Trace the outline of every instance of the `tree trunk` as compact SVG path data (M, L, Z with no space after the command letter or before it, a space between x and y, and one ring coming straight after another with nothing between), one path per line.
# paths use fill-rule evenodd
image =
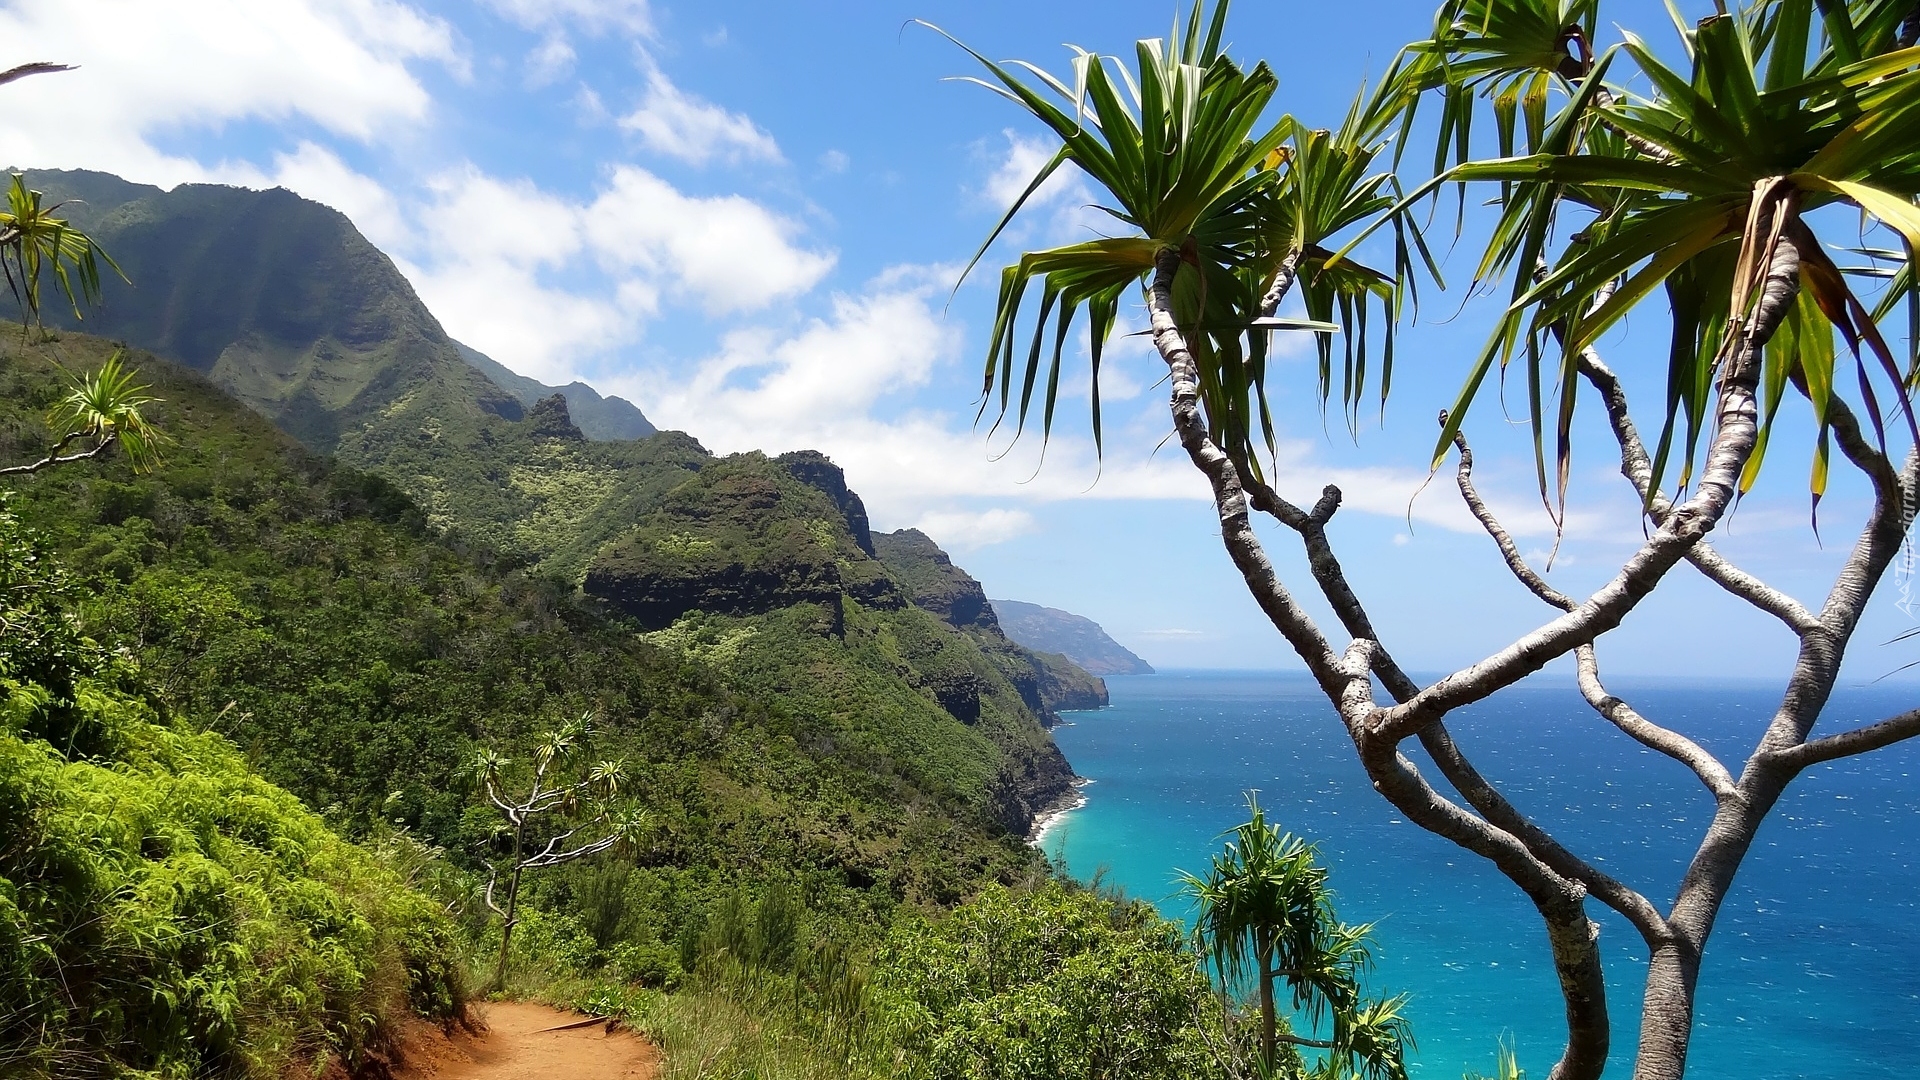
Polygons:
M1275 976L1272 966L1272 948L1269 944L1261 949L1259 982L1262 1032L1261 1050L1263 1063L1268 1075L1272 1075L1277 1068L1277 1021L1273 985Z
M506 900L506 913L503 920L502 939L493 984L493 990L503 991L505 975L508 962L510 938L517 921L517 895L522 869L522 859L525 824L523 820L516 829L512 859L513 868L510 876Z

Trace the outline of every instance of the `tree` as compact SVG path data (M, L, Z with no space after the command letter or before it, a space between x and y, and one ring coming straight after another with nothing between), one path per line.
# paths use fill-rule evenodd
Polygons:
M137 373L122 366L122 352L116 349L98 371L89 376L74 376L67 394L52 408L48 422L57 435L55 443L42 458L32 462L0 468L0 476L30 474L52 466L100 457L117 444L121 446L135 471L145 472L160 462L159 447L167 437L145 418L142 408L157 400L145 394L147 387L137 381ZM77 441L87 448L67 452Z
M1219 1003L1177 926L1143 903L1116 899L1051 881L1027 892L995 885L936 921L909 912L895 921L875 960L876 1005L907 1051L899 1073L910 1080L1170 1080L1209 1075L1238 1066L1239 1057Z
M43 205L43 193L27 188L23 173L11 174L4 211L0 209L0 269L21 308L23 323L29 326L40 321L40 275L49 269L79 319L82 302L97 302L100 294L100 262L125 278L118 266L87 234L72 227L66 219L54 216L62 204ZM0 73L0 83L4 83L10 73Z
M1197 3L1183 36L1142 43L1123 98L1105 71L1120 62L1076 50L1072 78L982 61L996 86L1050 128L1062 146L1037 180L1070 161L1115 200L1108 213L1135 233L1026 256L1005 271L986 371L1000 379L1000 411L1028 417L1043 333L1038 324L1019 401L1007 393L1021 298L1037 277L1059 344L1078 306L1088 307L1094 371L1121 292L1143 284L1152 340L1170 372L1173 433L1210 485L1224 545L1250 593L1325 692L1376 789L1411 821L1488 860L1528 896L1543 921L1565 1003L1569 1035L1552 1077L1585 1080L1603 1071L1611 1030L1590 896L1625 916L1650 949L1635 1076L1671 1080L1684 1074L1700 961L1720 906L1765 816L1802 770L1920 735L1920 709L1838 734L1813 735L1864 607L1905 539L1920 482L1911 399L1920 353L1895 361L1880 325L1904 311L1910 334L1920 333L1912 254L1920 242L1920 49L1912 0L1762 1L1682 30L1686 69L1672 69L1633 35L1595 55L1598 0L1449 0L1431 37L1409 47L1332 141L1375 150L1410 130L1424 96L1444 98L1434 177L1374 216L1400 234L1399 250L1423 250L1408 213L1447 184L1499 183L1502 207L1474 276L1475 290L1505 282L1508 301L1442 427L1434 464L1457 450L1457 487L1517 579L1556 614L1486 658L1423 686L1395 663L1326 537L1342 493L1328 485L1311 507L1289 502L1263 480L1253 441L1266 433L1264 346L1278 304L1300 279L1285 223L1394 185L1299 169L1308 128L1287 118L1254 135L1272 80L1263 64L1246 73L1219 50L1225 3L1207 19ZM1482 776L1448 731L1445 718L1565 656L1575 659L1582 695L1603 720L1691 770L1714 800L1715 814L1666 911L1564 846ZM1737 774L1681 731L1648 718L1603 685L1595 647L1682 563L1793 633L1800 647L1784 696ZM1584 598L1561 594L1530 566L1474 489L1463 423L1495 363L1523 368L1542 493L1555 511L1566 495L1575 404L1598 400L1646 517L1646 539L1603 586ZM1826 487L1831 446L1872 485L1873 505L1825 601L1815 610L1730 563L1706 538L1757 474L1788 388L1812 404L1814 507ZM1593 348L1599 334L1654 296L1673 326L1661 436L1650 451L1622 380ZM1816 226L1829 217L1883 227L1899 241L1898 268L1871 310L1818 243ZM1280 579L1251 524L1258 510L1301 539L1314 582L1349 641L1337 646ZM1478 161L1467 125L1481 107L1494 111L1501 155ZM1313 282L1344 266L1369 227L1348 223ZM1838 387L1839 335L1856 361L1857 406ZM1644 98L1604 82L1614 65L1645 77ZM1345 402L1363 388L1365 348L1340 375ZM1910 439L1902 466L1882 420L1892 415ZM1050 429L1061 353L1056 343L1042 421ZM1412 287L1412 260L1399 258L1392 295ZM1453 794L1428 781L1412 754L1422 753ZM1341 328L1358 343L1360 324L1337 304Z
M1318 864L1316 848L1268 823L1254 795L1247 796L1251 819L1238 827L1205 876L1181 874L1183 886L1197 908L1194 936L1198 950L1212 961L1223 982L1230 986L1252 977L1258 989L1261 1020L1261 1061L1267 1075L1278 1074L1277 1043L1329 1051L1317 1075L1405 1080L1404 1048L1410 1039L1400 997L1372 1002L1362 999L1358 976L1370 962L1367 944L1372 925L1351 926L1337 920L1327 886L1327 870ZM1292 1005L1318 1024L1331 1017L1332 1038L1325 1040L1278 1031L1275 980L1284 979L1292 995Z
M519 890L522 873L595 856L633 839L644 821L639 815L617 810L613 801L624 781L624 767L617 761L597 761L576 776L569 774L593 733L594 717L590 712L536 738L531 770L524 793L514 794L504 789L511 761L490 748L477 754L473 765L487 798L506 818L500 831L510 837L510 854L505 862L492 862L484 898L489 909L502 918L502 937L493 982L495 990L504 986L512 933L518 921ZM534 852L542 831L536 828L550 816L566 824ZM506 882L504 908L494 900L495 888L504 871ZM574 842L583 831L600 833L595 839Z

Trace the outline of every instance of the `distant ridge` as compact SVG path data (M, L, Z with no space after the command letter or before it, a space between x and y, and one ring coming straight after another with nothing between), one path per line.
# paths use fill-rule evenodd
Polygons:
M603 441L642 439L655 434L657 429L634 404L621 397L601 395L586 383L575 381L563 387L552 386L515 372L488 356L456 340L452 343L464 360L530 409L539 401L557 393L565 398L571 418L588 440Z
M1013 600L993 599L990 603L1005 634L1014 641L1030 649L1064 655L1086 671L1097 676L1151 674L1155 671L1149 664L1114 640L1093 620L1061 610Z

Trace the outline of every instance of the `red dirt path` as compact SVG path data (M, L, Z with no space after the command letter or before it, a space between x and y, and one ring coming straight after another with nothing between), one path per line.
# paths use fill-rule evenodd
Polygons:
M653 1045L625 1030L607 1031L603 1023L557 1031L545 1030L582 1021L581 1015L526 1002L495 1002L475 1005L475 1016L485 1027L477 1033L457 1031L450 1035L424 1024L405 1044L404 1066L394 1071L395 1080L658 1080L660 1055Z

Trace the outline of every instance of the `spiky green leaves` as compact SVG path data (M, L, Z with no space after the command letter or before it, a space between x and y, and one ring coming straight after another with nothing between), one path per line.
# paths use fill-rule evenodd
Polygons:
M1175 249L1183 260L1175 285L1175 314L1199 369L1202 407L1214 438L1228 453L1253 466L1255 440L1276 445L1266 399L1268 339L1274 329L1328 331L1353 327L1342 373L1343 403L1351 414L1368 379L1366 313L1370 304L1381 309L1382 389L1388 384L1393 327L1419 239L1397 220L1397 274L1327 264L1324 240L1392 206L1399 192L1388 172L1372 167L1396 104L1386 95L1360 100L1340 133L1302 130L1291 117L1263 121L1278 81L1264 63L1246 70L1219 52L1227 5L1194 4L1183 32L1137 43L1132 65L1076 49L1070 76L1062 79L1026 63L998 64L969 49L991 78L970 80L1008 97L1046 126L1061 145L974 256L976 262L1041 184L1059 168L1073 164L1111 201L1102 208L1126 233L1026 255L1003 272L983 383L982 412L992 405L1023 429L1037 404L1043 435L1052 429L1067 342L1082 311L1087 315L1093 435L1100 444L1099 368L1124 295L1151 275L1158 253ZM1309 319L1276 319L1271 308L1298 273ZM1331 347L1322 342L1322 400L1332 391ZM1019 325L1023 307L1037 312L1031 330Z
M156 400L145 392L149 388L138 381L138 373L124 366L122 353L117 349L95 373L74 378L67 393L54 407L49 420L57 436L64 440L77 436L91 440L97 445L116 440L134 470L144 473L160 463L160 449L167 437L145 418L142 408Z
M42 193L27 188L23 174L14 173L8 188L5 209L0 211L0 268L27 321L38 321L40 309L40 287L43 274L49 271L79 318L81 301L97 302L101 285L99 264L103 262L118 275L120 267L84 233L71 227L65 219L54 216L60 205L44 206Z
M1255 797L1248 794L1249 820L1235 829L1205 875L1182 874L1182 885L1196 908L1194 935L1197 948L1229 984L1254 979L1280 979L1290 991L1293 1005L1316 1023L1331 1021L1331 1065L1338 1062L1343 1074L1390 1080L1406 1080L1404 1059L1409 1027L1400 1013L1405 999L1365 1000L1358 979L1370 962L1371 925L1344 925L1335 915L1327 885L1327 871L1317 861L1316 848L1268 823Z
M1675 69L1635 36L1565 83L1568 98L1531 154L1458 164L1415 194L1420 196L1445 181L1497 181L1505 203L1475 280L1509 279L1513 298L1457 400L1434 453L1438 462L1493 365L1524 361L1543 497L1548 494L1546 431L1554 431L1557 505L1564 505L1580 353L1656 293L1670 310L1674 339L1669 354L1667 413L1655 466L1657 488L1678 450L1681 485L1688 482L1717 379L1731 358L1754 355L1779 325L1789 326L1793 351L1769 350L1768 385L1831 393L1836 332L1855 355L1863 412L1881 418L1883 395L1911 422L1910 395L1916 371L1896 366L1878 324L1826 253L1809 213L1842 202L1897 233L1908 247L1920 240L1920 152L1920 50L1899 48L1888 4L1784 0L1705 20L1685 33L1687 66ZM1483 50L1471 34L1455 34L1447 93L1485 81L1541 71L1540 57ZM1819 324L1774 310L1760 327L1760 287L1781 243L1792 246L1802 287ZM1629 99L1601 85L1616 54L1631 63L1653 92ZM1538 16L1539 0L1478 0L1494 26ZM1818 403L1813 498L1824 490L1827 433L1824 408ZM1765 450L1764 439L1744 471L1743 488L1752 484ZM1486 66L1492 55L1506 55L1506 75ZM1893 288L1912 292L1911 277L1895 277Z

